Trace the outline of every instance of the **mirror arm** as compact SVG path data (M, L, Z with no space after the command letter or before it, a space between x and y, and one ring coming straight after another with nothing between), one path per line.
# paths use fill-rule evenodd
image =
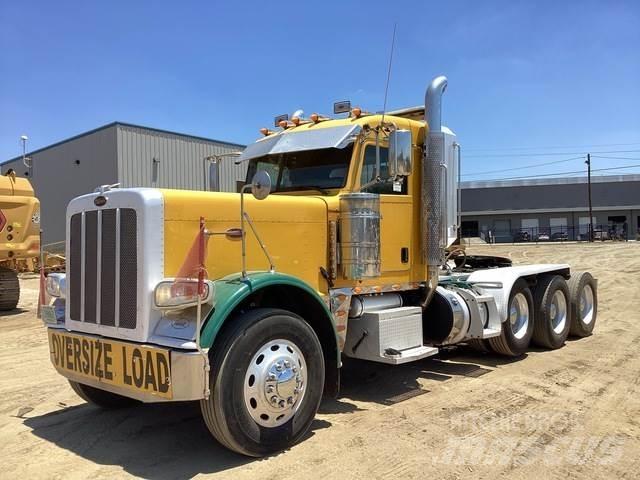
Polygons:
M275 266L272 258L268 252L265 245L262 241L258 234L257 230L254 225L248 213L244 211L244 216L248 223L262 250L270 264L270 273L275 273Z

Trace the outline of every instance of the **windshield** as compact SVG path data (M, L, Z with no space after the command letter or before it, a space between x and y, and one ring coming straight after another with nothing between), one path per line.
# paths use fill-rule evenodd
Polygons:
M353 143L342 149L334 148L290 152L260 157L251 160L247 172L247 182L250 182L257 171L262 170L268 172L271 177L273 184L272 192L279 192L309 190L317 190L323 193L328 189L341 188L345 185L353 149Z

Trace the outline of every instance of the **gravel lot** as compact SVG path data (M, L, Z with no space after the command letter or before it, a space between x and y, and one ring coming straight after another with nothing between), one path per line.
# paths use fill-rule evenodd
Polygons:
M470 252L509 255L516 263L569 262L575 270L589 269L599 280L600 308L595 334L588 338L570 341L558 351L531 350L526 357L516 361L491 355L477 354L462 347L417 363L396 367L360 363L347 365L343 373L343 390L339 399L325 401L308 437L289 451L258 461L232 454L213 441L200 418L197 404L150 405L118 411L102 411L81 401L50 364L45 329L35 315L38 277L22 278L23 294L19 310L0 316L0 478L189 478L196 476L242 479L357 478L550 478L637 478L640 471L640 317L640 242L584 245L564 244L471 247Z

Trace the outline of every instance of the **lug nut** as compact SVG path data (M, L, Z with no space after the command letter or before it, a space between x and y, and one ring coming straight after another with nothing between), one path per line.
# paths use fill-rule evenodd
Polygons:
M273 373L269 373L268 378L269 381L275 381L276 379L276 375Z
M284 361L284 366L285 368L289 368L291 365L289 361L287 360Z
M289 404L293 404L293 397L288 397L287 402Z
M297 373L298 369L297 366L294 365L292 368L293 373Z
M275 366L275 367L278 372L282 371L283 368L281 363L277 363Z
M275 395L271 397L271 403L275 405L275 404L279 402L278 401L277 397Z
M278 404L280 408L284 408L285 406L285 402L284 400L280 400Z
M269 394L274 392L274 387L271 385L267 387L267 393L269 393Z

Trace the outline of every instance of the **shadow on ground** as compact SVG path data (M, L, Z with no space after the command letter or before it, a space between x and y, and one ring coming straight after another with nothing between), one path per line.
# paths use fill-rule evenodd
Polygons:
M29 312L29 310L22 308L19 307L14 309L0 312L0 317L11 316L19 315L24 313Z
M29 427L34 435L99 465L116 465L133 475L154 479L187 479L196 475L224 471L259 460L232 453L214 440L201 419L199 404L192 403L151 404L120 410L107 411L85 404L25 419L24 424ZM438 357L398 366L386 365L346 359L342 371L342 391L339 399L325 399L320 408L320 414L346 414L362 410L350 400L391 405L428 392L418 383L419 378L442 382L457 377L477 377L489 372L493 367L511 360L491 355L465 354L465 350L457 350L454 363L447 360L449 354L445 351ZM332 426L327 420L316 419L305 439L314 435L315 431Z
M212 438L201 418L199 406L196 402L146 405L126 409L109 411L85 404L38 416L25 419L24 424L30 428L33 434L58 446L99 465L118 465L130 474L150 479L188 479L198 474L219 472L260 460L242 456L229 451ZM306 438L313 436L315 431L329 427L330 423L316 418Z

